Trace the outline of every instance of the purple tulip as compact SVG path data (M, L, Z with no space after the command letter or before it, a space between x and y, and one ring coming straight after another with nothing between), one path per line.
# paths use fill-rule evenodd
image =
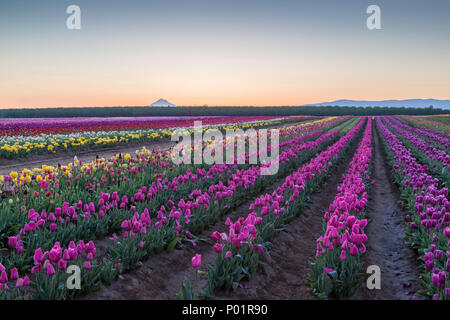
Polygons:
M448 227L444 229L444 232L443 232L446 237L450 239L450 227Z

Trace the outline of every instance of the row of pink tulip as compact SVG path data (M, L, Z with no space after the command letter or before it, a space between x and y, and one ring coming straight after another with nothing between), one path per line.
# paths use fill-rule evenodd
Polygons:
M388 117L386 123L388 127L394 130L408 141L415 147L419 150L424 152L428 158L437 162L444 168L448 170L450 169L450 156L443 150L441 150L428 143L424 140L419 138L416 134L411 133L412 127L407 126L402 124L395 118Z
M412 126L406 121L400 117L395 117L396 122L404 129L414 133L428 140L430 143L435 144L436 147L446 151L450 150L450 136L442 132L418 126L414 127Z
M332 295L336 297L352 296L361 281L362 266L359 257L366 252L365 242L368 240L364 230L368 220L364 218L364 212L368 199L367 190L371 183L370 172L370 165L372 158L372 121L370 117L362 140L351 162L343 181L337 188L338 192L335 198L324 215L324 225L325 233L317 239L316 255L311 264L311 284L314 293L321 298L326 298Z
M401 187L402 198L409 212L406 217L407 225L406 238L411 245L418 250L423 262L423 273L421 277L425 290L420 292L419 295L432 295L433 299L446 299L450 298L450 207L447 187L440 188L437 179L433 179L427 172L427 168L421 164L411 155L411 151L407 149L395 135L387 129L381 118L377 118L377 124L381 132L392 168L394 181Z
M443 123L435 121L430 121L425 118L427 117L409 116L403 116L402 118L408 119L408 121L401 120L403 123L407 124L408 122L409 121L414 124L415 128L421 132L424 132L429 133L435 136L444 137L442 138L450 139L450 134L445 132L448 132L449 126ZM430 127L437 128L438 130L433 129Z

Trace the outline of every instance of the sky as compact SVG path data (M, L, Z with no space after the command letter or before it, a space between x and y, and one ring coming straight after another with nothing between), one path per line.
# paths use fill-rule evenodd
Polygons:
M368 100L423 98L450 99L450 0L415 1L411 0L347 0L343 1L331 0L301 1L297 0L109 0L0 0L0 108L78 107L85 106L144 106L162 97L177 105L241 106L300 105L343 99ZM67 7L74 4L81 8L81 30L70 30L66 27ZM381 10L381 30L369 30L366 25L368 5L378 5Z

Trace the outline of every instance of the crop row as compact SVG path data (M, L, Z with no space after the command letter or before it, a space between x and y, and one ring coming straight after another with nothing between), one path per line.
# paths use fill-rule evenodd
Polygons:
M422 138L422 139L426 139L427 142L432 144L436 148L446 151L450 150L450 137L442 132L433 130L426 128L418 126L412 127L408 121L406 121L400 117L395 117L395 119L402 128L412 132L416 134Z
M435 177L439 179L443 186L449 186L450 182L449 172L450 166L450 156L444 151L438 149L432 145L421 139L415 134L410 132L411 127L404 125L392 118L387 118L386 124L391 130L412 153L419 162L426 165L430 173Z
M364 231L367 221L364 212L368 199L368 191L372 182L370 177L371 171L372 149L372 120L370 117L362 140L352 160L342 183L337 187L338 193L324 215L324 227L325 233L317 239L316 257L311 261L311 277L310 284L314 294L323 299L331 296L339 298L352 296L362 280L362 263L360 258L366 251L365 244L368 238Z
M450 299L450 249L450 203L448 199L448 187L439 188L439 181L428 174L426 166L421 165L412 154L410 150L404 146L397 136L392 133L384 124L381 118L377 118L377 125L380 131L384 146L388 156L389 164L392 169L394 182L400 187L402 200L409 213L406 217L407 225L406 238L411 247L417 249L422 263L422 273L420 278L425 289L417 294L431 296L435 299Z
M411 116L402 116L402 118L406 120L410 125L415 126L413 127L420 126L421 130L429 132L436 135L449 138L450 130L450 126L440 122L432 121L425 118L427 117Z

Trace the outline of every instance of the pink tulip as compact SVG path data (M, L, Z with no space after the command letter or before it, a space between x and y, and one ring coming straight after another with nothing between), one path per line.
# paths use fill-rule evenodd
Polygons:
M352 244L350 247L350 255L355 256L357 255L359 250L358 250L357 246L356 246Z
M0 275L0 283L2 283L3 284L8 282L8 278L6 272L7 271L2 271Z
M57 262L61 259L62 253L62 249L60 248L52 248L49 253L49 258L51 262Z
M51 276L55 274L55 270L52 264L50 263L48 263L46 268L47 274L47 275Z
M223 248L223 246L221 244L217 243L213 246L213 247L216 253L218 253L222 252Z
M444 232L443 232L446 237L450 239L450 227L448 227L444 229Z
M45 258L41 248L38 248L35 252L34 257L34 261L36 264L41 263L43 262Z
M67 269L67 261L63 259L62 259L58 261L58 269L63 271Z
M16 288L22 288L24 285L24 280L22 278L18 278L16 282Z
M324 268L324 273L327 274L334 272L336 270L329 268Z
M18 269L14 267L11 271L11 280L17 280L19 278Z
M131 221L127 220L124 220L121 225L122 229L127 230L125 231L130 231L132 228Z
M15 248L16 246L17 241L17 237L13 237L15 236L11 237L8 237L8 246L12 248Z
M219 241L221 238L221 236L219 232L217 231L216 231L212 233L211 237L217 241Z
M192 267L195 268L200 268L201 266L201 256L202 258L201 254L196 254L192 259Z

